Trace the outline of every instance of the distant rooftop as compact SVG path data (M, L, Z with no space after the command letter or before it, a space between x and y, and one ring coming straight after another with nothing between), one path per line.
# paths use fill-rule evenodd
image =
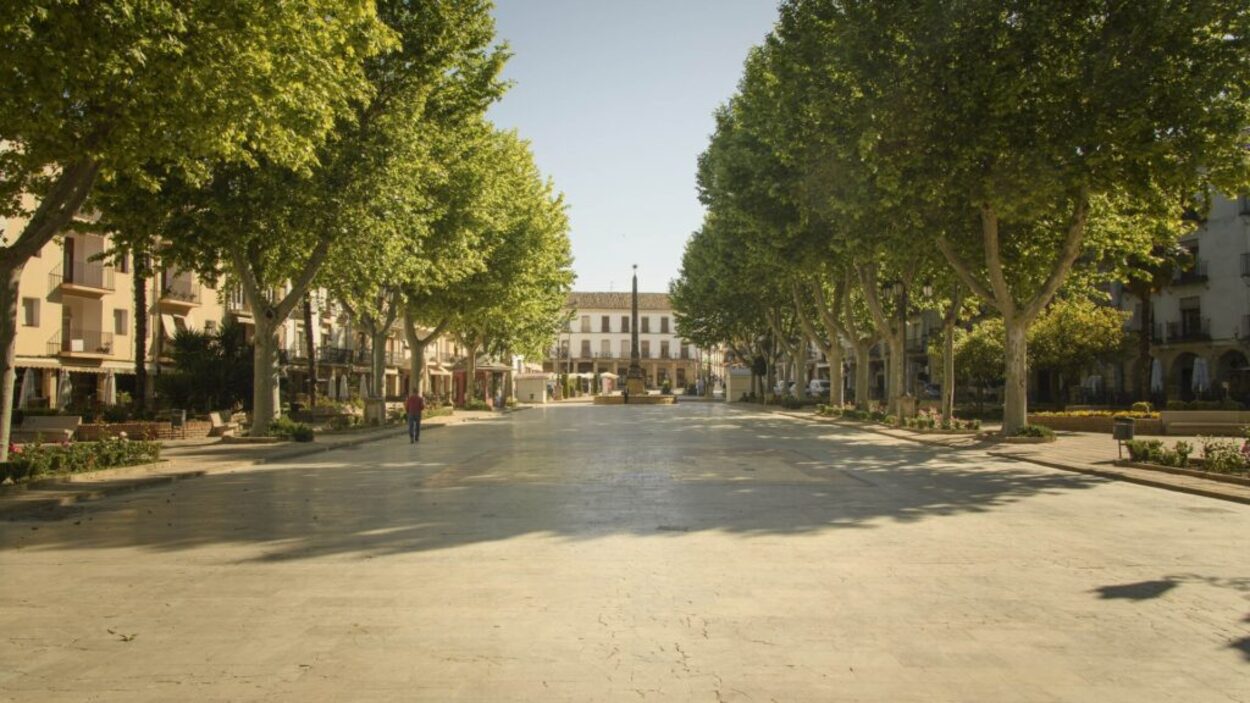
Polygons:
M631 294L627 292L573 292L569 294L568 307L575 309L612 309L629 310L631 306ZM639 292L638 297L639 310L672 310L666 293L649 293Z

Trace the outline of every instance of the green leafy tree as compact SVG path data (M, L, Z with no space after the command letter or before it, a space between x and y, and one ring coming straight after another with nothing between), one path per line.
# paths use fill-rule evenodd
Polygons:
M1127 314L1115 308L1099 304L1083 296L1055 301L1038 319L1030 329L1029 342L1031 353L1031 364L1036 368L1046 368L1056 372L1061 404L1066 398L1071 384L1079 379L1083 373L1122 356L1127 346L1127 337L1124 326Z
M160 392L173 406L203 412L246 406L250 402L252 384L251 345L246 343L246 332L240 323L228 321L215 332L192 330L180 330L172 339L169 349L173 369L157 377Z
M205 179L212 164L267 160L293 168L307 168L327 133L353 102L369 94L361 60L386 48L392 36L377 20L373 3L363 0L315 0L295 5L259 0L234 0L228 3L119 0L115 2L7 2L0 11L0 139L0 214L25 219L25 225L0 250L0 460L7 458L14 380L17 286L24 263L60 232L75 226L75 219L99 182L129 177L156 188L149 166L154 163L193 182Z
M497 77L505 54L492 45L494 37L489 5L478 0L418 4L390 0L378 3L378 16L399 38L398 49L366 60L364 69L370 98L353 101L352 111L337 122L332 138L318 151L316 167L299 172L272 160L257 159L255 165L219 165L205 184L171 180L162 183L160 211L168 213L164 256L213 280L222 273L241 289L255 323L254 393L251 433L263 435L278 409L277 329L331 260L366 284L354 301L377 330L394 317L396 292L386 265L406 261L407 245L420 236L425 200L418 183L428 152L427 132L481 114L502 89Z

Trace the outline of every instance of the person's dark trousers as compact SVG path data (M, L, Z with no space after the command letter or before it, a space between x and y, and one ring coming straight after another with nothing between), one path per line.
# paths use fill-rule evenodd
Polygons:
M408 416L408 431L410 438L410 442L418 442L419 440L421 425L421 416L418 414Z

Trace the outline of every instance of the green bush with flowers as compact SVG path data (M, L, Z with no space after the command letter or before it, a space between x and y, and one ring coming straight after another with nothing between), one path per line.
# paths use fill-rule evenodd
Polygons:
M9 461L0 464L0 480L23 481L61 474L76 473L156 462L160 459L160 444L156 442L115 437L89 442L64 442L53 444L41 444L11 445Z

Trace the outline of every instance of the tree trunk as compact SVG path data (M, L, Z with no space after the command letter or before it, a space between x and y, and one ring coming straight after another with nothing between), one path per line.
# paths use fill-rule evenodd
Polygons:
M19 283L24 266L24 262L20 264L0 266L0 397L4 406L0 410L0 461L8 461L8 448L10 443L16 376L15 357L19 288Z
M466 361L466 373L465 404L466 406L476 399L476 346L477 344L476 339L466 345L467 354Z
M1028 324L1026 320L1018 318L1004 319L1005 334L1005 346L1006 380L1004 396L1003 434L1007 436L1015 435L1027 422L1027 338Z
M1138 400L1149 401L1153 395L1151 387L1152 362L1151 355L1153 316L1153 306L1149 292L1139 297L1141 301L1141 328L1138 333L1138 361L1136 371L1136 393Z
M955 322L948 318L944 322L943 359L942 410L943 422L951 422L954 418L953 410L955 399L955 390L957 383L955 376L954 343Z
M136 250L133 255L132 268L134 272L133 293L134 312L135 392L131 406L137 411L145 411L148 406L148 385L147 362L148 326L149 318L147 294L148 264L146 252Z
M315 408L317 404L317 395L318 373L313 322L312 298L310 293L305 293L303 307L303 316L305 339L305 352L307 356L308 391L309 409Z
M254 305L254 351L253 358L254 380L252 414L250 432L251 436L264 436L268 434L270 424L277 415L279 407L275 401L278 391L278 370L276 362L277 334L277 324L272 320L267 318L263 305L259 310Z
M841 343L835 339L826 355L829 368L830 383L829 404L836 407L842 407L844 403L844 381L843 358Z
M379 329L375 327L370 333L371 353L371 365L372 381L370 390L373 397L378 399L385 398L385 373L387 329L383 328Z
M807 388L807 373L808 343L805 338L800 337L800 339L795 360L796 371L795 376L795 388L794 395L799 398L803 398Z
M426 366L425 350L428 343L434 339L433 335L423 340L417 335L415 324L409 311L405 309L403 323L406 339L411 353L409 370L410 376L410 392L423 396L425 392L424 386Z
M906 376L906 357L905 342L902 333L888 336L889 359L887 380L888 394L887 413L897 416L901 416L901 409L900 398L905 394Z
M857 410L868 411L871 406L870 371L871 359L871 345L858 341L854 346L854 351L856 360L855 383L855 403Z

